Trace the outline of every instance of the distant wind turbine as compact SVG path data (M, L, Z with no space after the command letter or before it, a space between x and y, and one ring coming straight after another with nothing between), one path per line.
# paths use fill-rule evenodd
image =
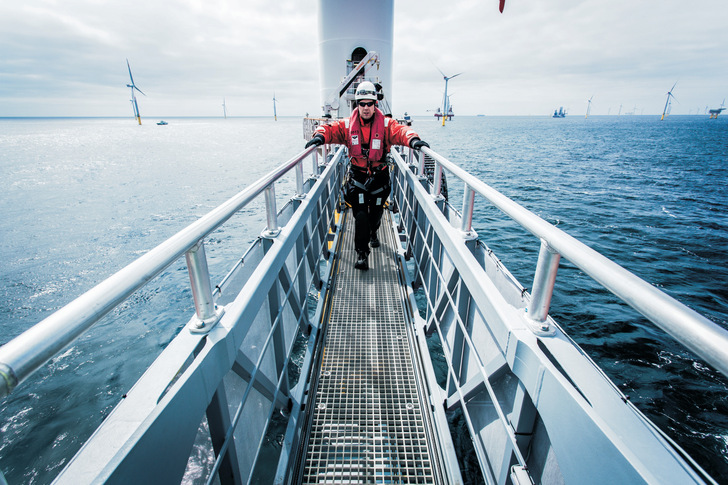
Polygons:
M277 117L276 106L277 100L275 96L275 91L274 94L272 101L273 101L274 115L274 120L277 121Z
M671 104L671 98L675 99L674 95L672 93L677 83L677 80L676 82L670 90L666 93L667 95L666 103L660 120L664 120L665 116L668 111L668 108Z
M226 107L225 98L223 98L223 102L222 104L224 116L225 120L226 118Z
M146 96L134 83L132 74L129 63L128 58L126 59L130 77L131 84L127 84L127 87L131 88L131 94L132 98L131 101L133 108L135 117L137 120L139 125L142 125L141 120L137 102L135 94L135 90L139 91L142 95Z
M593 94L587 101L588 101L588 105L585 117L585 119L589 117L592 100L594 96Z
M442 126L445 126L446 115L448 114L449 108L449 98L447 92L448 81L453 78L458 76L462 74L462 72L448 77L441 70L435 66L442 75L445 82L445 89L443 99L442 122Z

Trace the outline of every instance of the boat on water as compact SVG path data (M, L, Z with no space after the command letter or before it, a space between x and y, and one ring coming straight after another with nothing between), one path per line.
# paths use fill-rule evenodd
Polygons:
M161 121L157 122L157 125L168 125L168 122L167 122L163 120L159 120Z
M454 445L448 413L461 412L482 481L486 483L713 483L712 479L684 452L640 412L548 314L560 258L568 260L724 373L728 372L728 337L724 330L486 185L432 149L392 151L393 191L381 232L382 247L372 254L372 269L365 274L353 271L352 218L340 196L347 162L344 148L333 146L302 150L255 183L0 349L2 392L24 392L20 382L87 329L184 256L196 312L56 479L58 483L123 482L174 483L202 478L210 483L247 483L260 478L261 468L272 467L272 483L463 483L468 478ZM346 75L381 83L385 92L391 92L393 2L381 1L374 15L383 21L348 43L342 40L354 7L342 2L322 0L322 72L322 100L337 92L326 113L333 118L348 115L353 107L339 81ZM529 290L508 271L471 226L476 206L493 205L525 229L541 249ZM266 227L219 283L210 281L205 248L211 234L241 210L264 198ZM284 438L272 466L259 455L267 430L282 421ZM275 186L287 174L295 177L296 195L278 207ZM463 186L462 205L456 208L443 193L445 175ZM376 54L377 70L363 58L346 73L345 67L357 48ZM213 465L200 477L191 460L196 453L211 456ZM328 118L308 118L303 126L306 136ZM446 374L436 374L433 353L445 357ZM291 375L298 361L301 375Z
M724 107L725 101L726 100L724 100L719 108L710 109L709 112L709 119L717 119L720 114L727 108Z
M562 106L557 110L555 110L552 116L554 118L565 118L566 114Z

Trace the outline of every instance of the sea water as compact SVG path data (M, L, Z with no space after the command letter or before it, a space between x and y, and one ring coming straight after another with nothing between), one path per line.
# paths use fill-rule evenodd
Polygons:
M0 343L4 343L83 293L299 152L304 145L300 118L234 118L226 119L171 119L165 127L146 120L140 127L131 119L0 119L0 248ZM728 328L728 116L711 121L705 116L670 116L664 122L653 116L589 117L457 117L444 127L432 118L416 118L413 127L432 148L535 213L722 326ZM194 312L185 264L182 259L32 376L0 404L0 468L10 483L49 483ZM550 313L573 339L597 362L631 400L719 481L728 477L728 381L562 259ZM526 287L532 280L540 242L478 199L473 224L480 237ZM219 281L266 224L261 202L249 207L209 238L206 247L213 281ZM447 190L454 206L459 209L463 189L451 179ZM293 191L292 180L275 187L282 203Z

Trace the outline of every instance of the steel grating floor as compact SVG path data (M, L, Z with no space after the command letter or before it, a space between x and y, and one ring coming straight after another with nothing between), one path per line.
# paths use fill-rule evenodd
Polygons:
M302 484L340 483L383 483L416 484L434 483L433 462L414 369L397 270L394 234L391 224L389 211L385 211L379 233L382 245L370 251L368 272L353 268L355 259L353 218L349 212L341 251L320 371L314 394Z

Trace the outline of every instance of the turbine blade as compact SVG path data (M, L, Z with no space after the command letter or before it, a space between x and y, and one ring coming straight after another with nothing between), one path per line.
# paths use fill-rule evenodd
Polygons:
M142 92L138 87L134 86L132 86L132 88L137 90L138 91L143 95L146 96L145 93Z
M438 68L440 67L437 67L434 63L433 61L433 66L436 67L437 70L442 74L443 78L447 78L447 76L442 72L443 71Z
M499 5L499 9L500 13L503 13L505 2L505 0L500 0Z
M459 72L461 73L458 73L454 75L449 77L448 79L451 79L460 75L464 73L463 72Z
M131 82L133 87L134 83L132 73L130 68L130 64L129 63L128 58L126 59L129 73Z

